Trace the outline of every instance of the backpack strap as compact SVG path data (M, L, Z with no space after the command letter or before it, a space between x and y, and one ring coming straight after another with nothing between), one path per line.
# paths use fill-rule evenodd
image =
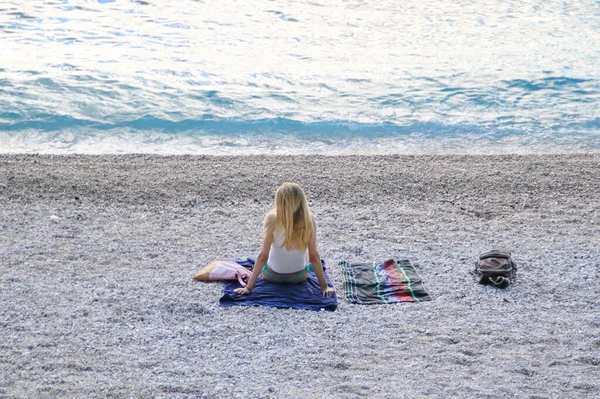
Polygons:
M499 288L504 288L508 286L510 282L510 280L506 277L501 276L497 276L495 277L488 277L488 281L495 286Z

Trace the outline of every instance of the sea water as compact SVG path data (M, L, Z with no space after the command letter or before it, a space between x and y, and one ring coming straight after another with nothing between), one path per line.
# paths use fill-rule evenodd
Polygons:
M599 152L600 148L600 2L596 0L332 0L276 1L255 0L203 1L181 0L0 1L0 153L40 153L277 154L382 154Z

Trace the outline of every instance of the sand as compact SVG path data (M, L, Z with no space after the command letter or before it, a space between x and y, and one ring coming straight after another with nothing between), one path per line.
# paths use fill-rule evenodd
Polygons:
M248 157L70 156L2 155L0 161L0 398L112 397L235 398L600 398L600 153L544 156L375 156L319 157L252 156ZM351 305L340 296L337 312L322 312L217 306L223 284L192 282L192 274L214 259L255 256L260 246L262 215L271 208L275 188L283 181L296 181L304 187L318 223L318 248L339 293L343 282L336 265L339 260L374 261L394 256L415 262L433 301L423 303L369 306ZM496 246L510 247L519 266L517 281L506 290L478 285L470 273L478 253Z

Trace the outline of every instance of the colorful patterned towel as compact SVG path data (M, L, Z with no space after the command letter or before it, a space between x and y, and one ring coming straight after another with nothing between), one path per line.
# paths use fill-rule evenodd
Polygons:
M337 307L337 297L335 294L331 297L323 297L316 275L312 267L306 281L300 284L276 284L265 281L262 277L259 277L253 290L250 295L240 295L233 292L233 290L242 286L236 281L228 281L224 282L224 291L222 296L219 301L220 306L261 306L288 309L297 309L319 311L323 310L334 311ZM246 259L239 259L235 261L243 266L250 267L254 266L254 259L248 258ZM333 286L325 269L325 263L322 261L326 279L329 286Z
M417 302L431 300L424 288L422 280L409 260L402 260L398 261L391 259L382 263L357 263L351 264L345 261L339 263L343 277L345 298L351 303L360 304L381 304L401 302Z

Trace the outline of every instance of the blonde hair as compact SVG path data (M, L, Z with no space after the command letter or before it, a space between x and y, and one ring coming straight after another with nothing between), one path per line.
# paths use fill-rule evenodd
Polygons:
M297 183L285 182L277 190L275 196L275 208L265 215L265 234L271 234L285 230L284 245L288 250L294 249L302 251L308 247L309 242L314 230L313 220L304 191Z

